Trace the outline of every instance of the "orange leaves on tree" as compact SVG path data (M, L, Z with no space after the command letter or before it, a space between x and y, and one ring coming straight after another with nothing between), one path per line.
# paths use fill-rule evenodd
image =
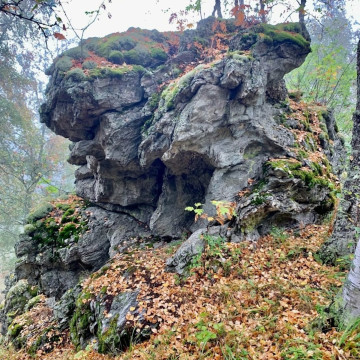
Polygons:
M170 15L169 22L170 24L175 23L176 23L177 27L177 30L183 32L187 27L188 23L188 19L186 18L187 12L182 10L178 13L173 13Z
M57 40L66 40L66 38L63 34L56 32L55 31L54 36Z
M244 26L245 24L245 17L246 19L245 12L245 5L242 6L238 5L231 9L231 13L235 18L235 25L238 26Z

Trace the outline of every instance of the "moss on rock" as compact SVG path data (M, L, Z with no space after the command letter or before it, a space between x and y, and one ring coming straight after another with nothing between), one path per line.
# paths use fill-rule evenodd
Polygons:
M200 64L192 70L187 73L167 86L164 90L161 95L162 102L160 103L163 109L168 111L174 108L175 103L175 99L179 92L190 84L194 77L197 73L204 69L204 65Z
M50 203L46 203L42 204L28 215L27 222L28 223L33 223L42 218L43 218L50 212L54 209L54 206Z
M87 77L91 80L98 78L121 78L125 75L131 72L137 72L142 74L146 71L142 66L136 65L138 66L125 66L117 68L98 67L98 68L90 70Z
M305 39L300 33L301 32L301 28L299 23L290 23L286 24L277 24L279 25L262 24L254 27L254 31L260 34L264 34L261 37L265 40L263 41L272 45L277 45L285 42L289 42L306 49L310 49L310 42Z
M92 312L90 308L90 301L93 296L90 292L84 292L79 295L76 301L75 306L75 310L69 324L71 341L78 348L83 345L84 341L91 335L89 327L91 322L90 320L93 316Z
M81 209L86 208L87 204L78 200L77 200L72 203L65 202L54 205L50 204L42 210L41 209L34 212L28 219L32 222L25 226L29 229L32 239L39 244L59 248L69 245L69 241L77 242L82 234L89 228L87 226L88 220L82 213Z
M317 185L328 188L332 191L336 189L334 183L329 179L322 175L318 175L320 171L324 171L317 165L319 164L313 165L313 168L309 168L303 167L301 162L296 160L286 159L275 159L277 160L268 161L265 166L270 166L273 170L279 169L291 177L300 178L305 184L311 188Z
M74 68L67 72L65 76L65 79L70 79L76 82L80 82L86 79L86 76L83 70L79 68Z
M71 58L68 56L61 56L55 63L55 68L61 72L65 72L69 70L70 70L73 65Z

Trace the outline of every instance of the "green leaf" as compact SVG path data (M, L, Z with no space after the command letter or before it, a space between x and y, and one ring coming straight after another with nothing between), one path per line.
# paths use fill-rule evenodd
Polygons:
M52 193L50 194L54 194L58 192L58 189L54 186L50 185L46 187L47 192Z

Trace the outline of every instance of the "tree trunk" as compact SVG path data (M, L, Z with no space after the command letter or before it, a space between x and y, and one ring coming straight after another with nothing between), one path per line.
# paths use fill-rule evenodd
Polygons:
M260 0L260 18L262 23L266 23L266 16L265 5L264 0Z
M344 285L343 291L344 311L344 315L343 320L346 325L350 323L357 318L360 317L360 241L358 241L352 266L348 275L348 279Z
M222 18L221 5L221 0L215 0L215 5L213 11L212 16L215 16L217 12L217 15L219 18Z
M352 149L352 155L348 172L348 176L343 188L343 197L340 204L332 235L324 244L319 253L321 258L325 263L336 264L336 260L340 257L346 256L352 254L358 241L360 234L360 161L360 39L357 50L357 101L356 110L353 116Z
M305 16L306 10L305 12L306 2L308 0L301 0L299 10L299 24L300 22L302 36L307 40L310 41L311 39L309 34L306 28L305 21Z

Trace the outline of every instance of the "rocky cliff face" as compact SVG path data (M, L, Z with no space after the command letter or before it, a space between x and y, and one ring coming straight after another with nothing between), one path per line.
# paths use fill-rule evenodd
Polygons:
M194 214L184 211L185 207L200 203L205 214L209 217L215 216L216 209L211 202L215 200L234 204L238 217L220 228L215 220L212 224L215 230L232 241L255 240L274 226L298 226L319 221L333 206L334 181L326 155L331 160L334 155L333 147L341 146L334 129L334 120L319 108L306 118L289 107L283 75L301 65L310 50L309 43L299 34L300 28L295 24L273 26L260 24L251 30L229 33L224 41L229 51L212 49L211 56L204 57L194 45L201 40L204 44L215 36L217 20L210 18L199 24L199 28L173 40L170 35L133 29L124 35L116 34L94 44L94 39L82 45L91 60L82 60L83 71L78 66L81 61L72 59L71 69L65 72L63 66L66 55L57 60L50 71L51 77L47 92L47 101L41 108L41 120L55 132L74 141L69 162L79 166L76 175L76 193L97 206L95 214L112 219L112 225L89 239L86 235L74 249L66 249L61 257L65 270L79 262L87 269L94 270L110 256L114 255L124 242L137 237L167 240L175 239L207 226L207 220L194 221ZM135 64L115 64L105 60L100 61L88 48L101 53L107 43L121 49L126 45L134 48L125 51L110 50L108 58L113 60L114 52ZM158 47L169 52L156 63L143 54L145 41L150 42L150 54ZM137 50L142 57L134 59L129 57L129 52ZM90 260L86 259L88 252L95 254ZM84 65L94 61L89 70ZM310 126L311 120L317 128L312 130ZM63 289L54 293L60 295Z
M159 68L145 70L128 66L123 66L121 75L89 75L79 78L64 75L58 70L54 69L48 90L48 101L42 108L42 121L54 131L75 142L69 161L79 166L76 175L77 194L102 207L133 218L148 227L149 233L162 238L180 237L181 233L194 230L193 216L184 212L184 208L197 202L203 203L206 212L211 214L210 200L234 201L237 193L248 187L248 179L262 179L264 164L268 159L294 155L290 149L295 141L293 133L276 120L283 112L277 104L286 99L286 93L282 79L285 74L301 64L310 50L309 45L299 34L278 30L265 34L268 30L260 26L252 33L239 34L230 40L229 52L218 59L207 63L203 62L187 73L172 80L175 63L186 57L189 51L183 51Z
M243 32L227 23L233 33L227 33L219 49L209 48L216 34L216 19L207 19L195 30L185 32L183 36L131 29L125 35L115 34L102 40L91 39L57 60L49 71L51 77L47 92L47 101L41 108L41 120L55 132L73 141L69 162L79 166L76 175L76 193L92 205L71 207L78 216L68 219L77 230L82 223L83 231L73 230L61 238L66 223L51 220L59 210L54 203L42 218L30 221L32 226L17 244L17 256L21 259L17 265L15 280L26 279L29 286L36 286L48 296L58 299L68 288L73 288L83 273L96 271L111 257L139 238L149 241L168 241L195 233L167 263L169 270L182 272L189 260L202 246L201 233L220 235L228 241L256 240L275 226L289 228L320 222L333 208L337 184L336 175L342 150L333 117L320 106L301 104L289 99L282 76L301 65L310 50L309 44L300 34L300 27L295 24L274 26L260 25ZM61 318L68 324L74 310L64 311L64 303L75 302L78 291L60 302ZM195 222L193 213L183 210L200 202L203 218ZM121 299L113 306L121 312L118 305L124 303L128 307L136 304L136 293L131 293L131 299ZM97 310L95 302L89 311L95 320ZM76 341L82 345L91 332L86 328L86 336ZM78 58L70 58L77 51L82 55ZM54 239L62 239L61 247Z

